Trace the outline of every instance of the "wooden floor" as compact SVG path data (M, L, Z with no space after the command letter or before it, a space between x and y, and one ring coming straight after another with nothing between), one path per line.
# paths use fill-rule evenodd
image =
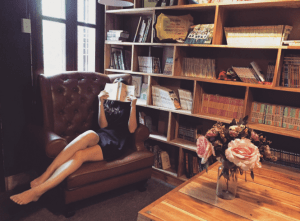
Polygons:
M293 171L287 168L269 165L263 165L263 168L254 170L255 177L253 181L248 174L246 183L244 176L239 176L238 183L238 192L235 200L226 200L218 198L215 194L218 163L211 166L208 172L203 172L190 179L139 212L138 221L147 220L170 220L174 221L185 220L275 220L300 220L300 170Z

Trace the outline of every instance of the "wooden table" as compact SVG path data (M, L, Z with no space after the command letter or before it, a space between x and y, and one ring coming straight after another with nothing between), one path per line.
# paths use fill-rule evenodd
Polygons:
M247 177L247 182L245 182L245 176L239 176L238 183L238 189L236 198L232 200L224 200L216 196L216 187L217 169L220 164L216 163L209 168L208 174L204 171L195 176L143 209L138 214L138 221L161 220L183 221L202 220L262 220L278 220L283 221L300 220L300 170L296 170L287 169L270 164L265 165L260 169L254 169L255 178L253 182L248 172Z

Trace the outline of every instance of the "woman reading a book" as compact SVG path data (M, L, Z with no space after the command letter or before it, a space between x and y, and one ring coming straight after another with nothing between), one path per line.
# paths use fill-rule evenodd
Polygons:
M136 103L137 99L134 97L127 97L127 102L107 100L109 94L104 90L98 95L99 101L99 112L98 123L101 128L97 131L90 130L85 132L77 137L64 148L53 161L44 173L30 183L31 189L16 195L9 197L16 203L22 205L38 200L40 196L50 189L53 188L63 181L66 177L78 169L84 162L89 161L113 160L121 156L126 148L132 133L134 133L137 127L136 110ZM118 78L114 82L126 83L122 78Z

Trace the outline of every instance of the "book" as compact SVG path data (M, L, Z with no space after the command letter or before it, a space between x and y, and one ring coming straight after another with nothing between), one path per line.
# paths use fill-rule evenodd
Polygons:
M173 62L173 58L172 57L168 57L166 60L163 74L168 75L172 75Z
M232 67L232 69L237 75L240 79L242 81L246 83L257 83L259 82L252 71L251 70L250 68L246 67Z
M152 88L152 99L153 105L158 106L165 107L171 109L181 109L181 108L177 94L171 89L161 86L157 85L153 85Z
M141 25L137 38L137 42L142 42L143 37L145 32L146 24L146 19L142 19Z
M107 32L107 37L120 38L120 37L126 39L130 38L129 37L129 33L127 31L119 30L109 30L109 32Z
M144 83L142 85L140 99L145 100L147 100L148 88L148 84Z
M147 26L146 26L144 34L141 42L147 42L149 38L148 36L150 36L149 33L150 28L151 26L152 18L149 18L147 22Z
M139 71L145 73L161 73L160 64L160 59L156 57L146 56L138 56Z
M161 159L162 163L162 169L167 169L171 167L169 155L166 151L162 151L160 154Z
M134 34L133 42L137 42L139 32L141 24L142 18L142 16L140 16L136 31L135 36Z
M141 93L142 80L142 76L134 75L132 75L132 85L136 86L135 87L135 88L134 96L138 98L139 98Z
M197 24L199 25L194 25L190 26L187 37L186 38L184 43L187 44L211 44L213 35L214 24Z
M109 95L108 100L116 100L124 102L127 102L126 98L129 96L134 96L134 92L135 88L133 85L126 85L120 82L116 82L118 83L106 83L104 90L108 92Z
M182 109L187 110L192 110L192 105L193 101L192 92L188 90L180 89L178 89L179 96L180 102Z
M115 46L111 47L111 60L110 67L114 69L125 70L124 56L123 51L123 47L121 46Z
M264 75L262 71L258 65L255 61L254 61L250 63L251 67L253 68L255 72L258 76L260 81L263 82L265 81Z

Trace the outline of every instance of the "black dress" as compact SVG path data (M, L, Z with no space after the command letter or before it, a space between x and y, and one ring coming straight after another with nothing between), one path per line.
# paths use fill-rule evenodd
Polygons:
M128 128L128 124L130 113L130 102L123 102L107 100L104 103L105 114L108 124L108 126L104 128L100 128L97 132L100 139L98 144L99 144L102 150L104 160L113 160L119 157L124 153L126 146L130 144L131 138L131 134Z

